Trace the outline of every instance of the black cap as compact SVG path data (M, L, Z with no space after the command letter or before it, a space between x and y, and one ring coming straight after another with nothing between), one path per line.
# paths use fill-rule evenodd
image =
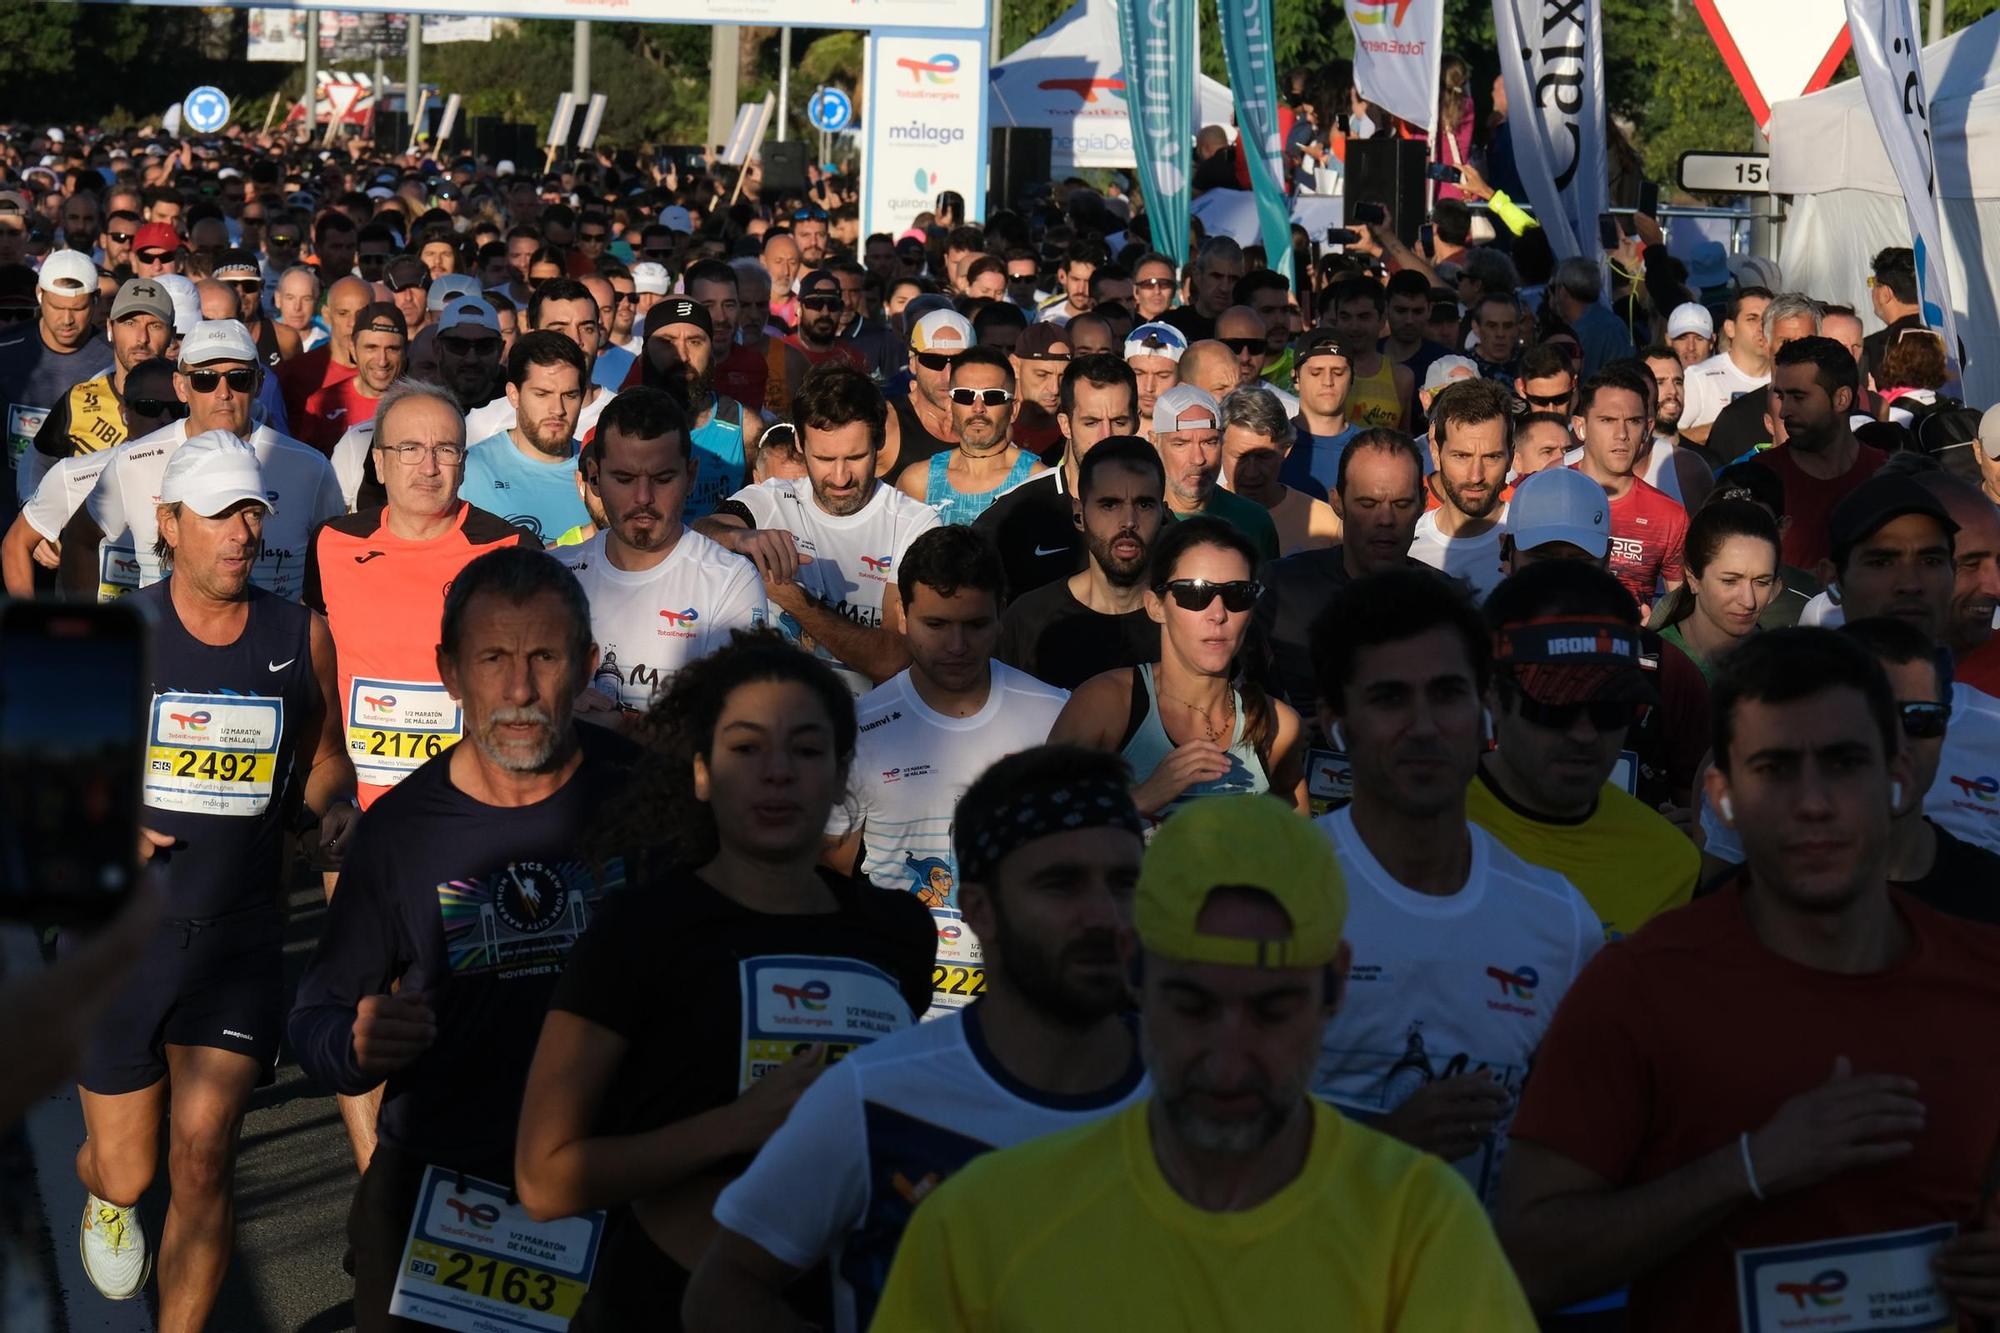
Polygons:
M1898 473L1871 477L1840 500L1829 514L1828 529L1831 557L1836 567L1844 567L1851 550L1893 520L1912 513L1934 518L1948 537L1959 529L1936 495L1909 475Z
M703 333L713 337L713 323L705 304L683 296L669 296L654 304L645 317L643 335L649 337L660 329L673 324L688 324L699 328Z
M1333 328L1317 327L1303 334L1296 346L1294 354L1294 366L1302 365L1310 358L1317 355L1338 355L1352 360L1352 353L1344 346L1341 338Z
M216 255L212 267L212 275L218 277L231 270L246 270L253 275L260 275L261 271L257 259L249 250L240 248L229 248L221 251Z
M839 279L830 268L817 268L806 273L798 280L797 293L801 298L810 295L830 295L838 297L842 294Z

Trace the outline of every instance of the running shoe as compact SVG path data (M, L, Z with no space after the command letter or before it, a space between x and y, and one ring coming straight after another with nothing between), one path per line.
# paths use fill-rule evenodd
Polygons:
M110 1300L127 1300L139 1295L150 1275L151 1260L136 1208L115 1206L89 1194L82 1219L79 1244L85 1273L100 1293Z

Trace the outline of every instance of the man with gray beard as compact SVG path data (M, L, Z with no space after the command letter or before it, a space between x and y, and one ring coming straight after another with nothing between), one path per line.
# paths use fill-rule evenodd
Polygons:
M512 1179L515 1128L534 1039L567 955L588 925L599 900L624 880L620 862L592 860L582 849L588 821L619 797L638 749L607 729L577 725L572 705L598 664L588 602L575 577L544 552L514 546L485 554L459 571L444 602L437 660L444 686L463 711L464 740L430 760L375 803L349 849L315 955L300 983L288 1030L302 1066L320 1085L352 1097L384 1085L378 1144L358 1188L347 1225L355 1259L355 1323L364 1331L420 1326L388 1314L412 1218L428 1193L472 1176L507 1188Z

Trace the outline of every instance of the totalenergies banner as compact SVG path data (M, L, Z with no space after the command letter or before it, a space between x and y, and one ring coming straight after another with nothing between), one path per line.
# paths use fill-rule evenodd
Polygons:
M1434 127L1439 99L1439 76L1445 0L1347 0L1347 15L1355 40L1354 75L1356 87L1364 97L1399 118L1426 130Z
M271 6L271 0L258 0L261 6L294 9L319 9L493 17L856 28L987 29L987 13L983 0L841 0L835 5L822 0L416 0L332 0L324 4L298 0ZM95 0L99 3L136 3L215 7L217 0ZM225 0L234 8L252 7L248 0Z
M978 34L872 34L867 45L867 88L863 103L866 134L862 196L862 233L904 231L918 214L933 210L938 194L953 190L963 197L970 218L984 218L986 197L986 36Z

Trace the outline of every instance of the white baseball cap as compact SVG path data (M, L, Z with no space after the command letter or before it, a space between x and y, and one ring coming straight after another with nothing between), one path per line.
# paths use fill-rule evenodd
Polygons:
M1128 361L1136 357L1152 356L1165 358L1178 364L1188 347L1186 337L1173 326L1160 322L1148 322L1135 327L1130 333L1123 345L1123 358Z
M442 334L465 325L472 325L500 335L501 330L497 314L491 305L477 296L456 298L444 311L437 322L438 332Z
M189 438L168 459L160 485L160 503L179 503L205 517L215 517L242 500L255 500L271 513L276 509L264 485L257 452L230 431L216 429Z
M1556 542L1566 542L1601 560L1609 548L1609 503L1602 486L1580 472L1557 465L1534 473L1518 483L1508 509L1506 528L1518 549L1525 550Z
M693 231L693 223L689 211L684 207L677 205L670 205L662 210L659 216L659 224L683 235L691 235Z
M1981 419L1977 437L1982 454L1989 460L2000 461L2000 405L1987 409Z
M1447 354L1436 359L1427 368L1421 391L1434 392L1457 380L1478 377L1478 365L1469 358L1454 354Z
M633 264L629 271L635 285L635 293L642 294L666 295L669 291L669 275L663 265L649 261Z
M179 274L160 274L151 279L167 291L174 313L173 324L176 335L186 337L201 321L199 293L191 279Z
M434 314L440 312L452 301L460 297L477 295L481 289L477 279L469 275L449 274L436 278L429 288L426 299L427 309Z
M496 164L495 174L502 177L515 175L516 171L515 163L510 159L502 159Z
M195 367L220 361L239 361L262 365L255 342L240 320L200 320L183 339L177 362L184 367Z
M1220 428L1220 407L1213 396L1192 384L1180 383L1158 395L1152 415L1152 431L1157 436L1186 430Z
M95 295L98 283L98 272L95 264L88 255L74 250L64 249L48 254L41 266L36 287L39 291L66 297L87 293Z
M1697 333L1711 340L1714 336L1713 314L1704 306L1693 302L1679 304L1671 313L1668 322L1668 338L1670 342L1684 335Z
M957 355L966 351L977 342L971 323L954 310L933 310L918 320L912 331L909 343L911 352Z

